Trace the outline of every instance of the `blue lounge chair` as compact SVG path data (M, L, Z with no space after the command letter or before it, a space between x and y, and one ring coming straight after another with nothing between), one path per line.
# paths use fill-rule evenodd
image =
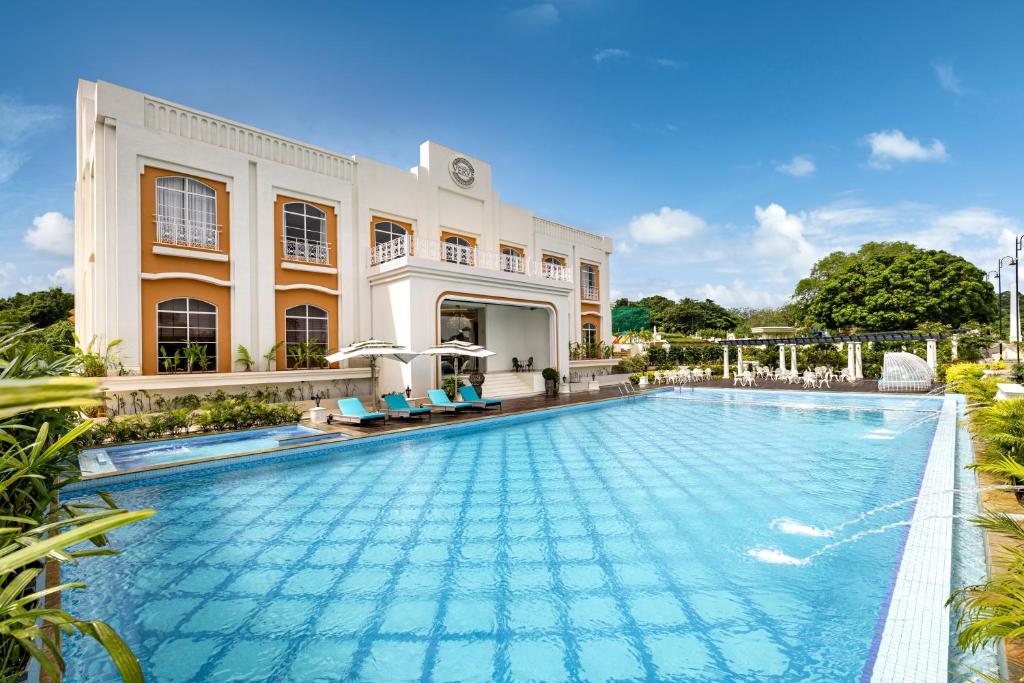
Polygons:
M474 387L470 385L459 386L459 394L463 400L470 403L475 407L486 409L490 407L497 407L500 411L502 403L500 399L481 398Z
M471 408L471 404L467 402L452 402L444 391L439 389L428 390L428 396L431 402L423 405L425 407L450 412L456 412Z
M344 422L354 424L363 424L374 421L387 419L385 413L376 412L372 413L367 411L359 399L351 397L336 401L341 414L332 414L328 415L328 425L335 421Z
M431 415L431 409L424 407L419 408L411 406L405 396L397 394L386 394L384 398L387 408L387 413L390 417L411 418Z

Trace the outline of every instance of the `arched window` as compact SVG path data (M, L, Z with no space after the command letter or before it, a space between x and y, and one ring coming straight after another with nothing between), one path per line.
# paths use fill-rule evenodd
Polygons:
M542 258L542 273L544 277L555 279L565 279L564 266L564 261L561 257L545 254Z
M589 347L596 346L597 342L597 328L595 324L590 322L587 322L582 325L582 342L585 347Z
M373 264L379 264L408 255L411 251L410 246L405 238L408 234L407 228L399 224L391 221L379 221L374 223L373 228L374 247L373 254Z
M217 308L213 304L194 298L174 298L157 303L157 347L159 372L197 371L217 371Z
M525 266L525 262L522 251L517 248L508 246L501 246L501 266L503 271L508 272L519 273L524 272Z
M219 249L219 231L217 223L216 193L213 188L194 179L174 176L156 178L157 229L156 240L160 243L216 250Z
M445 238L443 243L444 255L444 260L448 262L469 265L473 264L472 246L471 242L463 237L453 235Z
M319 367L322 363L322 356L326 354L328 347L328 314L326 310L312 305L299 305L286 309L285 314L285 323L286 359L288 368L301 367Z
M598 290L597 268L593 265L585 263L580 266L581 278L581 295L584 300L591 300L595 301L599 299Z
M284 257L290 259L325 264L329 262L325 213L316 207L303 202L289 202L284 205Z

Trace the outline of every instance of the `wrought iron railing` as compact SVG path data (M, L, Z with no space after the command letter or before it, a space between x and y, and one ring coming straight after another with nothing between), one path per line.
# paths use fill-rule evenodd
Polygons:
M216 224L201 221L185 220L157 215L156 242L161 244L215 250L220 250L219 237L219 228Z
M581 299L589 301L597 301L600 299L598 287L589 285L581 285Z
M329 252L329 243L297 238L285 237L283 245L283 256L285 260L300 261L310 263L326 265L330 263Z
M536 261L528 258L480 250L476 247L455 244L447 242L407 236L403 236L376 245L369 250L369 266L376 266L409 256L413 256L471 267L546 278L563 282L572 282L571 271L564 266Z

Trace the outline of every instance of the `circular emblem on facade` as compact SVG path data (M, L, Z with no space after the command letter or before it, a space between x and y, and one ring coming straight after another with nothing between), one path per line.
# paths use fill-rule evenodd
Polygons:
M452 159L449 166L449 171L452 178L455 183L462 187L467 188L473 185L475 178L475 170L470 161L463 157L457 157Z

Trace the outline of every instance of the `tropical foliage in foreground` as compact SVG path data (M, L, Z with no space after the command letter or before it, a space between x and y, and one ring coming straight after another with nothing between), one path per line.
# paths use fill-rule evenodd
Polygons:
M113 554L105 534L110 530L152 515L152 510L131 512L119 509L110 497L104 497L104 507L90 508L58 504L59 488L75 478L75 443L92 425L81 420L80 409L94 403L95 381L86 378L58 376L79 371L78 359L34 342L26 329L0 329L0 682L20 680L31 657L56 680L63 668L58 635L76 632L95 639L108 651L125 681L142 681L140 664L119 636L104 622L79 618L62 610L47 606L47 601L65 590L85 588L79 583L38 588L39 579L48 562L75 562L88 556ZM89 540L94 548L67 550Z

